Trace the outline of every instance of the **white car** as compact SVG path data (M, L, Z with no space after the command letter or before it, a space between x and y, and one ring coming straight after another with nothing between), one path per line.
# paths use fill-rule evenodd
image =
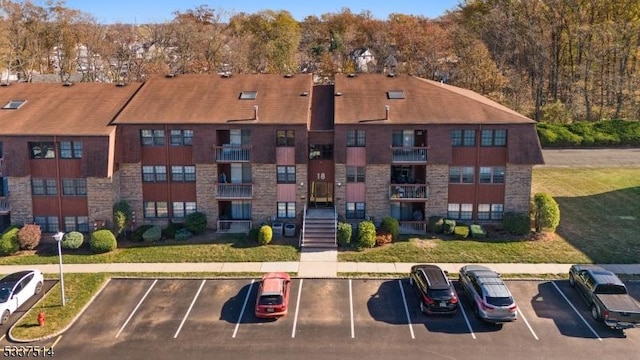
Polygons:
M33 296L38 294L42 291L43 283L43 275L39 270L34 269L16 272L8 275L0 279L0 325L7 322L11 314Z

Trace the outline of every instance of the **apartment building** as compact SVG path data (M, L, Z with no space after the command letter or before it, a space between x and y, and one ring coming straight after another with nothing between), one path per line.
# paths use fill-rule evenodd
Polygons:
M206 213L210 227L222 231L241 231L271 221L300 224L307 208L332 208L337 216L348 221L391 216L398 218L406 231L425 231L426 218L435 215L472 222L500 222L505 211L528 212L531 184L531 168L543 161L534 121L470 91L407 75L366 74L337 76L333 85L315 85L311 74L281 75L184 75L152 78L144 83L119 86L111 84L15 84L0 88L0 101L7 105L0 111L2 152L3 190L0 199L0 217L5 227L10 223L37 222L47 231L87 230L110 218L112 204L125 199L135 212L135 226L143 223L165 225L170 221L182 221L190 212L199 211Z

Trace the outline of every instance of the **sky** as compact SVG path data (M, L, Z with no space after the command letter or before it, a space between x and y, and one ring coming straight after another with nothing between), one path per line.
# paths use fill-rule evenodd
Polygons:
M201 5L206 5L215 10L221 10L230 14L242 12L249 13L255 13L264 10L288 10L296 20L301 21L307 16L312 15L319 16L326 13L337 13L347 6L355 15L367 10L371 12L375 18L385 20L390 13L398 13L435 18L443 14L448 10L455 10L462 0L397 0L393 1L379 0L375 1L367 0L351 0L347 2L341 2L333 0L280 0L276 1L252 0L227 1L187 0L65 0L65 7L78 10L92 15L101 24L122 23L140 24L147 23L159 23L171 20L175 11L183 12ZM34 4L44 6L46 0L34 0Z

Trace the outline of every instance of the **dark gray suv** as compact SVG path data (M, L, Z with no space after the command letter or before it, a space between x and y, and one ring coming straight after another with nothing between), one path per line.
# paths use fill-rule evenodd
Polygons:
M411 285L419 299L421 312L428 314L454 314L458 309L458 297L451 282L449 280L446 273L442 269L435 265L423 264L425 265L416 265L411 268L409 279Z

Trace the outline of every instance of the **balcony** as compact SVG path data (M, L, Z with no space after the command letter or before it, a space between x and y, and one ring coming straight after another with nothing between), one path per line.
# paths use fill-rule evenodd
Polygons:
M217 231L225 233L246 233L250 231L252 227L252 223L251 220L217 220Z
M427 229L427 223L424 221L404 221L400 220L399 223L399 232L403 234L422 234L426 233Z
M392 151L392 163L418 164L427 164L427 147L391 147Z
M216 199L222 200L225 199L252 199L253 195L252 196L253 185L250 183L245 184L243 183L217 183L216 186Z
M429 191L427 184L391 184L389 188L389 200L423 200L428 199Z
M8 215L11 211L9 202L5 199L0 199L0 215Z
M220 146L214 146L216 159L217 162L227 163L234 162L249 162L251 158L251 145L234 145L227 144Z

